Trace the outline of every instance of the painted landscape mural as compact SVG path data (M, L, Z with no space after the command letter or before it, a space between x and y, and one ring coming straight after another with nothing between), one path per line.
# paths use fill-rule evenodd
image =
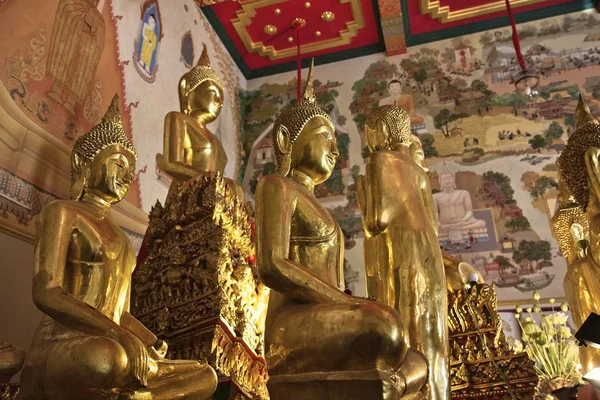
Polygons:
M409 113L412 131L420 137L425 150L440 230L440 247L477 267L487 282L496 284L500 302L511 303L528 300L535 289L544 297L564 297L562 286L566 265L551 234L550 223L557 199L556 160L573 130L577 95L582 93L596 116L600 111L600 20L592 10L520 25L518 29L526 62L540 72L541 80L532 96L516 93L512 76L519 68L508 28L474 34L411 48L406 55L390 57L375 55L317 67L315 71L317 102L329 112L336 124L336 133L341 154L331 179L316 189L316 194L339 222L346 237L347 270L352 273L346 285L357 294L364 294L363 236L354 183L362 170L366 153L363 125L370 112L381 105L394 103ZM248 90L239 94L244 120L242 135L242 159L238 177L248 194L253 194L258 178L275 171L270 135L272 123L280 110L295 101L296 80L291 73L248 82Z

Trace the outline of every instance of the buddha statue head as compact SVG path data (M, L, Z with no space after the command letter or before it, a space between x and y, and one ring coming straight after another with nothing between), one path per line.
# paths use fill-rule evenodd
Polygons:
M74 145L71 155L71 178L72 184L70 196L74 200L80 200L86 192L91 193L110 204L115 203L123 199L133 179L137 154L133 146L126 136L124 131L119 108L119 98L116 94L101 122L95 126L87 133L78 138Z
M408 148L413 141L410 129L410 118L404 110L395 105L384 105L374 110L367 118L364 129L367 141L367 145L371 153L380 150L387 150L398 149L400 146Z
M294 171L302 172L311 178L315 184L320 184L329 178L333 171L339 152L336 141L334 124L329 115L317 105L314 94L312 78L313 74L313 64L311 64L305 90L301 100L287 109L280 113L273 126L273 145L275 152L278 170L280 174L287 176Z
M409 151L412 159L426 172L430 171L425 161L425 156L421 141L415 134L411 134L412 141L409 148Z
M580 95L578 104L576 110L576 129L569 139L567 144L560 156L557 163L561 179L563 180L574 199L576 203L586 210L589 200L592 187L591 180L596 179L595 174L589 174L585 154L590 148L594 147L600 149L600 122L592 116L589 109L583 101L583 97Z
M202 53L196 66L182 76L179 83L179 95L181 112L187 115L193 115L200 118L205 123L209 123L217 119L220 113L223 104L224 94L223 86L220 80L214 72L211 66L210 61L205 44L204 43Z
M444 164L442 168L439 173L438 180L441 189L456 189L456 182L454 173Z

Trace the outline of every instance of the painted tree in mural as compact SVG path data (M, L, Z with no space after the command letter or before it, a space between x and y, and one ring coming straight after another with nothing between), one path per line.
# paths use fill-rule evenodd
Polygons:
M424 152L425 157L434 157L438 155L438 153L434 145L435 140L434 136L428 133L423 135L420 138Z
M485 195L490 202L495 205L514 204L515 202L514 197L514 190L511 186L511 181L508 176L500 172L492 171L488 171L483 174L483 186L485 190Z
M558 188L558 183L554 178L547 176L540 176L535 182L533 186L529 191L532 197L535 199L543 197L547 190L551 188Z
M387 89L387 80L391 80L394 76L398 76L398 66L390 63L386 60L382 60L370 65L365 72L362 79L355 82L352 87L353 92L353 100L350 106L350 110L357 127L364 142L364 123L370 112L376 108L379 100L384 97L384 93Z
M505 223L505 227L511 231L512 232L524 231L530 229L531 226L527 218L523 216L518 216L520 217L513 218L508 221Z
M442 109L434 118L434 126L442 131L443 135L447 137L452 135L449 126L452 122L468 116L468 114L460 113L453 113L447 109Z
M518 249L513 252L513 260L520 265L522 275L534 273L537 270L541 268L551 266L552 252L552 247L550 242L546 240L533 241L527 240L523 240L519 242Z
M532 149L536 150L539 152L548 144L547 140L541 135L538 134L528 141Z
M505 271L514 268L514 266L508 258L504 256L500 255L499 255L494 258L494 261L498 263L499 266L501 271Z

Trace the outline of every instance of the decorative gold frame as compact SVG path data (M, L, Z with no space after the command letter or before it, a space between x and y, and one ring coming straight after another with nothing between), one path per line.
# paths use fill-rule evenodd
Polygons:
M277 50L271 45L266 45L261 42L257 43L253 42L245 28L251 24L251 20L256 14L256 10L260 8L288 1L289 0L256 0L240 3L242 9L237 12L237 19L231 21L233 25L245 46L248 51L253 53L257 53L263 56L268 56L270 60L275 60L295 56L297 51L296 46L283 50ZM360 0L339 0L340 4L349 3L351 8L352 16L354 20L346 23L346 28L340 31L338 38L330 39L314 43L301 47L300 53L304 54L344 45L349 44L352 38L356 36L359 30L365 26L364 18Z
M478 6L454 11L451 10L450 6L441 6L440 1L438 0L419 0L420 11L423 15L428 14L433 18L440 20L441 23L446 23L453 22L469 18L476 17L500 11L506 10L506 2L501 0ZM511 0L511 7L520 7L541 2L546 0Z

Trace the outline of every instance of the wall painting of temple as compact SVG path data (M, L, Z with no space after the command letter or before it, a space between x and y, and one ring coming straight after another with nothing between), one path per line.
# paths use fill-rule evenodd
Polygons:
M333 64L317 67L315 89L318 103L329 112L335 123L340 156L331 179L314 191L339 222L346 237L348 270L357 272L348 284L359 294L364 290L361 216L356 202L355 179L363 170L366 151L363 124L370 112L382 104L396 104L410 115L411 129L423 142L440 232L440 245L444 250L477 267L487 282L496 284L500 304L513 304L530 301L533 292L538 291L543 298L564 298L562 283L566 269L566 264L551 233L550 224L557 198L556 161L574 127L574 115L578 94L582 93L596 116L600 110L600 20L592 10L519 25L518 29L526 62L542 71L538 95L530 98L516 92L511 76L519 68L508 28L483 32L409 48L407 54L389 57L375 55L353 60L354 68L341 68ZM242 138L245 155L238 176L249 194L253 193L258 178L275 170L270 133L272 124L279 110L295 101L295 77L284 74L249 83L249 89L240 95L245 115Z

